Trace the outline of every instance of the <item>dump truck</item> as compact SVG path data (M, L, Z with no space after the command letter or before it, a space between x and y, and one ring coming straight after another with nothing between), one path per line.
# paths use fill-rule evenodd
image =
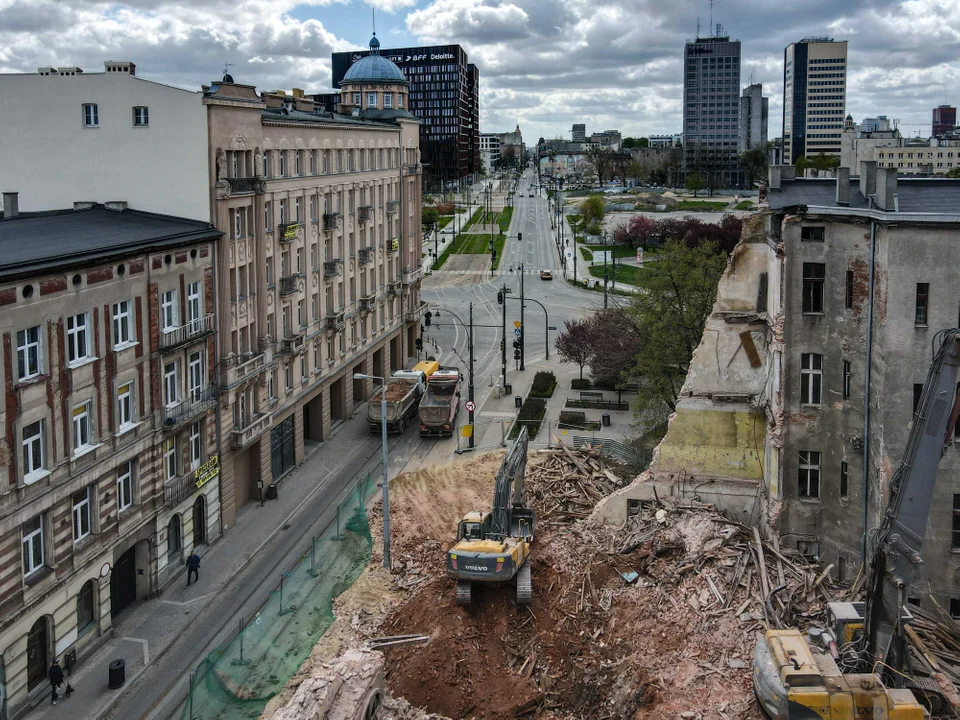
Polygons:
M515 582L517 604L529 604L532 600L532 579L529 559L534 539L535 511L527 506L525 498L525 473L528 443L527 429L524 427L505 457L496 478L493 503L491 511L470 511L459 521L455 546L447 552L446 575L456 581L456 603L467 606L472 600L472 587L474 583L489 584Z
M460 387L462 376L457 368L440 368L427 378L426 390L419 404L419 430L421 436L452 436L460 403Z
M388 433L403 433L408 425L417 414L419 402L423 396L426 378L422 372L415 370L405 371L401 370L396 372L389 378L385 387L386 395L386 417ZM382 394L385 388L379 387L368 403L368 421L372 433L381 433L382 407Z
M414 367L411 372L421 372L426 377L428 377L441 368L436 360L430 360L428 359L417 363Z

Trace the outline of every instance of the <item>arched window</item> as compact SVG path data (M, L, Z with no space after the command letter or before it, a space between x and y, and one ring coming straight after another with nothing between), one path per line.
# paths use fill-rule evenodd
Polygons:
M173 556L180 552L182 547L182 532L181 519L179 515L175 513L171 518L168 524L167 531L167 550L168 556Z
M93 580L88 580L81 588L77 598L77 630L80 635L95 626L95 584Z

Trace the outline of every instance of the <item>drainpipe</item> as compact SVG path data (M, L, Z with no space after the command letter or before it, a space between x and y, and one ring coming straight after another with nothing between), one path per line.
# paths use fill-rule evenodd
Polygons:
M400 368L406 368L407 362L407 356L404 345L405 344L406 326L404 319L404 294L402 277L403 271L403 261L405 253L404 205L403 198L404 194L403 165L403 143L402 126L398 124L400 128L399 135L398 163L399 181L399 200L398 217L400 224L399 232L400 232L398 253L400 261L401 276L400 281L400 290L398 294L399 306L399 322L401 330L400 337Z
M214 323L217 331L214 336L215 357L218 358L215 367L220 369L220 360L222 349L222 344L219 313L218 308L218 293L216 268L219 256L222 251L220 238L212 243L212 252L210 253L212 270L211 275L212 295L214 299ZM224 536L223 513L223 487L222 474L223 468L222 419L221 415L222 410L219 392L215 404L216 447L219 458L221 471L217 481L219 486L218 519L220 537ZM210 373L216 377L215 373Z
M870 391L872 348L872 332L875 282L876 221L871 221L870 240L870 256L866 356L864 415L863 450L864 459L862 472L863 484L863 523L862 546L862 562L866 569L868 553L868 513L869 497L870 435L869 431L870 415Z

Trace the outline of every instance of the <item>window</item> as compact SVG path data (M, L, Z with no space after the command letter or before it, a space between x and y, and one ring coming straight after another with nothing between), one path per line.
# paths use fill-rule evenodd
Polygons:
M378 107L377 97L377 93L367 93L367 107L371 107L374 108Z
M825 272L825 265L821 263L803 263L802 298L802 313L823 313L823 291Z
M24 482L28 484L40 478L35 475L44 471L44 453L43 420L39 420L24 427L22 431L23 464Z
M393 93L384 93L383 98L383 104L384 108L393 108Z
M839 582L845 582L847 574L846 559L843 555L839 556L838 557L837 574L837 578Z
M399 93L397 97L397 107L399 108L403 108L403 94Z
M87 487L73 495L73 539L75 543L80 541L90 535L91 512L90 493L90 488Z
M133 382L128 382L118 387L117 394L117 423L118 429L123 429L130 426L134 423L135 419L133 395Z
M169 290L162 293L161 298L161 327L165 332L169 332L177 328L179 324L179 316L176 290Z
M177 475L177 449L176 436L165 439L163 449L165 479L168 481L175 479Z
M113 321L114 343L115 348L123 346L131 342L131 304L129 300L125 300L113 305Z
M190 354L188 364L188 394L189 398L195 401L200 399L203 387L203 356L202 351L196 351Z
M280 150L279 153L279 177L286 177L286 151Z
M269 170L270 162L270 151L266 151L263 155L262 163L263 163L262 173L264 177L269 178L270 176Z
M23 573L26 578L44 566L44 549L43 516L39 515L22 526L23 568Z
M355 105L359 106L361 103L361 93L359 92L354 92L352 96L353 98L352 104Z
M295 215L294 222L298 224L302 223L301 222L301 198L296 196L295 201Z
M197 422L190 425L189 432L190 470L195 470L201 464L202 454L202 443L201 422Z
M176 361L168 363L164 366L164 404L169 407L177 404L179 400L178 395L177 370L177 364Z
M801 241L824 242L824 227L801 227Z
M843 375L842 380L842 393L843 399L850 399L851 383L851 362L843 360L842 371Z
M295 176L301 176L301 151L294 151L295 165Z
M949 609L951 618L960 619L960 598L950 598L950 605Z
M923 390L923 383L913 383L913 411L914 415L916 414L920 404L922 396Z
M41 330L40 326L35 326L17 332L17 348L18 376L19 380L25 380L39 376L42 371L42 357Z
M180 516L175 514L171 517L167 527L167 550L168 556L173 556L180 552L181 548L181 521Z
M94 580L88 580L82 587L78 595L77 602L77 625L78 633L81 634L87 629L92 627L95 621L94 597Z
M926 326L928 321L929 287L929 283L916 283L915 326Z
M839 484L839 491L840 497L848 497L848 465L845 461L841 461Z
M81 313L67 318L67 335L68 353L69 363L75 363L85 360L88 356L88 340L87 336L88 318L87 313Z
M812 451L799 451L799 467L798 471L799 487L799 496L803 498L819 498L820 472L820 453Z
M148 111L148 107L144 106L135 106L133 109L133 125L136 127L145 127L149 125Z
M86 127L98 127L98 104L82 104L83 120L83 125Z
M804 353L801 357L801 384L800 403L806 405L820 405L822 401L822 354Z
M73 449L75 453L79 452L87 448L92 444L91 433L91 403L88 402L74 407L72 415L73 437Z
M187 287L187 322L190 326L191 332L196 332L202 329L199 325L201 320L201 285L200 281L191 282Z
M133 503L133 462L131 461L120 466L118 470L117 483L117 500L118 510L122 511L130 507Z
M854 274L852 270L847 270L845 277L845 309L853 309L854 281Z

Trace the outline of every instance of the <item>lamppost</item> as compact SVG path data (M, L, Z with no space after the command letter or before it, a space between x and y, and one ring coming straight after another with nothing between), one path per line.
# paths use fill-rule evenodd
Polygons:
M382 487L383 529L383 567L389 570L391 566L390 549L389 493L388 452L386 408L386 381L383 377L357 373L353 375L353 380L379 380L381 384L381 437Z

